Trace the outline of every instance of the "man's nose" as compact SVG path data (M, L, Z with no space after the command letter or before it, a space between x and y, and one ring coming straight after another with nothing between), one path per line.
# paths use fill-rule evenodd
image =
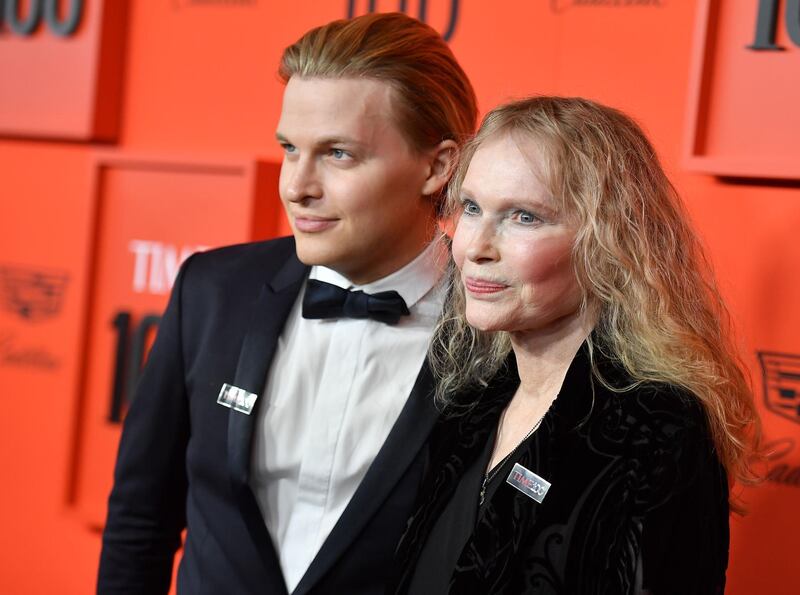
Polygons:
M290 169L286 172L287 180L285 187L285 197L289 202L300 203L313 199L322 197L322 188L318 178L314 161L309 158L302 157L291 163L284 163L282 167Z

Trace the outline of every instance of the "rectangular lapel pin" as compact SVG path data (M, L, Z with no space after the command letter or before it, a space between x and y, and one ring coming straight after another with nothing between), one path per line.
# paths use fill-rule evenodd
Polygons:
M550 483L518 463L516 463L506 480L506 482L537 502L542 503L551 485Z
M249 415L253 408L258 395L247 391L241 388L226 383L223 384L218 397L217 403L245 414Z

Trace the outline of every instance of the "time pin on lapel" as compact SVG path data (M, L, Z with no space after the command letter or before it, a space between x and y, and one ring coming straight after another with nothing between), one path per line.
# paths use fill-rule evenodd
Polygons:
M518 463L516 463L506 480L506 482L537 502L542 503L551 485L548 481L539 476Z
M244 389L226 383L222 385L217 401L217 403L224 406L245 414L250 415L256 401L257 397L256 393L249 392Z

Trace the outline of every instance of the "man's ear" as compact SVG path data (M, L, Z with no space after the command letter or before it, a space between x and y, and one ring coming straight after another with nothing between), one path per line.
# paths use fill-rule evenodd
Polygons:
M449 139L441 142L434 148L430 152L429 166L428 175L424 183L422 190L422 194L427 196L436 194L446 185L456 168L459 155L459 145L453 140Z

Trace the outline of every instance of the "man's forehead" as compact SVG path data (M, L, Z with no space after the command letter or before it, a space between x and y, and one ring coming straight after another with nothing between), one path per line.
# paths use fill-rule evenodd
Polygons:
M376 128L383 128L392 121L392 87L387 83L371 79L335 78L300 78L292 77L286 86L277 134L285 136L302 132L313 132L315 137L360 137Z
M294 92L305 93L310 91L322 95L328 95L335 97L346 95L362 95L373 94L377 96L384 95L388 97L394 89L390 82L370 77L308 77L292 76L286 84L285 94Z

